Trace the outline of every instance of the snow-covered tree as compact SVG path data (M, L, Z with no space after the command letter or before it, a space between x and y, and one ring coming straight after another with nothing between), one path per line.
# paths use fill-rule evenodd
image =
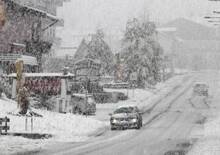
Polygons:
M126 27L123 40L123 54L122 54L125 61L126 66L125 71L127 79L129 79L130 75L131 74L135 72L137 73L137 78L138 76L137 82L140 87L146 81L152 80L155 82L160 81L160 71L162 56L163 51L158 42L156 39L157 31L156 32L156 27L154 23L149 21L141 22L136 18L133 19L128 21Z
M102 75L107 74L112 74L113 70L113 62L114 56L109 46L104 40L104 33L102 29L98 29L94 35L92 37L91 41L89 42L89 46L93 52L91 57L95 59L96 59L100 60L101 64L101 73Z

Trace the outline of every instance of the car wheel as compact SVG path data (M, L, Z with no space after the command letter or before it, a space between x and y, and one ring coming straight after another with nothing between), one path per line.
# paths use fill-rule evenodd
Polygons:
M111 126L111 130L115 130L117 129Z

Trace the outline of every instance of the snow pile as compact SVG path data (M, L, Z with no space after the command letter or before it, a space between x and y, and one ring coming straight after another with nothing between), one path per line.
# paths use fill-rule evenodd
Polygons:
M67 114L61 114L53 112L46 111L40 110L33 110L43 116L44 117L34 117L33 120L33 133L35 133L52 134L54 139L58 141L79 141L84 140L91 134L100 128L101 128L105 127L103 123L97 120L90 118L86 118L86 116ZM4 117L6 116L10 118L10 132L16 132L23 133L30 132L31 127L30 118L28 118L28 131L25 131L25 117L21 116L17 116L9 115L8 112L12 112L17 110L17 104L13 101L9 101L0 99L0 117Z
M23 152L27 153L27 151L33 151L42 148L44 144L45 146L45 141L43 140L33 140L25 138L20 137L8 136L0 136L0 149L1 153L0 154L4 155L15 154L19 152Z
M34 140L21 137L9 136L0 136L0 148L1 154L11 154L19 152L24 152L36 150L44 147L48 144L59 142L59 141L64 142L76 142L83 141L88 139L90 135L92 135L101 129L105 127L105 124L100 121L91 118L87 118L84 116L68 114L61 114L53 112L32 109L39 114L43 115L43 117L33 117L33 133L44 134L51 134L54 136L50 139L40 139ZM3 96L0 100L0 117L4 117L6 116L10 118L10 128L9 133L31 133L31 120L32 119L28 118L28 131L25 130L25 117L21 116L16 116L8 114L10 112L14 112L18 111L16 102L10 100Z
M189 155L219 155L220 153L220 119L220 115L218 116L207 121L208 122L204 125L203 138L199 140L193 148L189 153Z

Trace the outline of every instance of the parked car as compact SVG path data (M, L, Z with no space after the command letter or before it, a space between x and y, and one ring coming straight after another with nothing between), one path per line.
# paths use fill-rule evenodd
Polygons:
M124 93L120 92L114 92L112 93L117 95L117 99L120 100L127 100L128 99L128 95L127 97Z
M128 95L127 97L124 93L120 92L104 92L100 93L94 93L93 95L96 102L97 103L103 103L101 104L106 103L116 103L120 100L126 100L128 99Z
M209 86L207 84L203 83L196 83L193 88L193 92L195 95L204 96L208 96L208 92Z
M114 114L110 114L110 120L111 130L120 129L129 128L133 128L140 129L142 126L142 113L138 108L137 106L129 105L127 106L122 106L116 109L113 113Z
M77 113L86 115L88 114L92 115L90 114L95 114L96 112L96 104L92 95L78 94L72 94L71 98L71 102L72 108L73 113Z

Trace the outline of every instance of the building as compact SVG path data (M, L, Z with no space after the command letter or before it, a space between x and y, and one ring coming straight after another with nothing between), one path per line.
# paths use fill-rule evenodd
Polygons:
M36 71L41 71L42 60L42 56L49 53L53 44L55 37L55 24L59 23L60 20L55 16L56 12L56 7L58 4L61 6L62 3L54 2L50 1L50 3L46 1L34 1L22 0L18 1L10 0L1 0L1 8L3 8L5 19L5 23L0 32L0 51L1 57L0 61L1 67L6 72L5 67L9 66L14 63L14 59L17 57L21 58L23 54L24 55L31 56L37 59L37 64L33 64L39 66ZM3 59L7 57L7 60Z
M71 1L69 0L13 0L20 4L26 6L42 11L47 13L49 17L54 17L56 18L57 13L57 9L58 7L62 7L63 3L66 2ZM51 26L46 29L43 37L49 41L54 42L56 38L57 39L55 34L56 30L55 31L56 26L62 26L64 25L64 21L62 19L58 19L60 20L56 22L54 26ZM49 24L47 23L46 23L47 25ZM50 22L49 20L48 22Z
M77 81L84 81L88 80L93 81L99 81L100 77L100 71L101 65L99 61L97 60L92 59L88 58L83 59L79 60L76 63L75 61L74 72L77 79Z
M58 18L57 17L57 10L60 6L61 8L65 2L69 2L71 0L13 0L19 2L19 4L20 4L37 9L47 13L49 16ZM64 25L64 21L63 19L59 19L54 23L49 22L51 21L47 21L44 26L46 29L42 30L45 32L42 34L44 39L53 44L52 45L52 46L49 53L45 54L46 58L54 56L55 51L60 47L61 43L61 38L57 37L56 34L56 27L63 27ZM53 25L50 25L51 24Z
M219 60L220 56L219 49L220 49L219 42L219 36L215 34L217 34L217 29L210 27L205 26L186 19L181 18L170 22L164 25L164 27L173 27L177 30L175 32L168 34L166 34L166 38L163 34L161 41L162 45L164 45L165 49L170 49L170 52L172 55L175 68L194 70L213 69L218 69L220 68L220 64Z
M175 43L176 55L176 60L177 58L176 64L178 64L179 68L189 69L194 70L213 69L219 69L220 67L220 61L219 63L220 58L220 54L219 52L220 48L219 41L217 40L185 40L182 42L177 42Z

